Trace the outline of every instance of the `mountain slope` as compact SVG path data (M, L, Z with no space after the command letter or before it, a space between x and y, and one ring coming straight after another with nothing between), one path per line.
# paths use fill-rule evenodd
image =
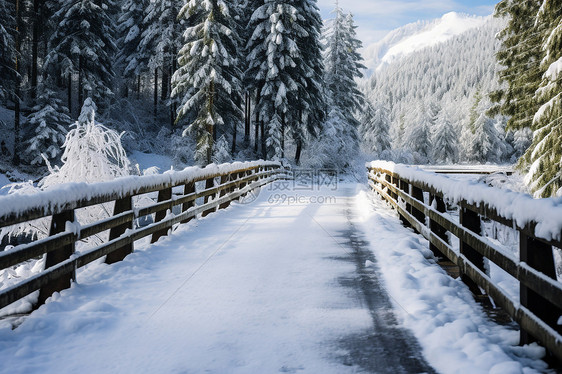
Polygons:
M454 12L451 12L438 19L430 21L420 21L403 26L391 32L380 41L366 47L363 54L368 71L368 75L374 71L399 60L409 55L414 52L442 43L468 31L482 26L489 17L480 17L467 15Z

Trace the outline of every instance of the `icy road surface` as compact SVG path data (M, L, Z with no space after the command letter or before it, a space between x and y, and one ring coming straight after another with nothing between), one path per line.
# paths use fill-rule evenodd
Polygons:
M98 262L78 273L78 283L52 298L15 330L0 324L0 373L12 373L418 373L435 371L457 373L527 373L545 369L544 363L538 359L543 352L541 347L516 347L518 333L492 324L459 281L449 278L435 265L424 241L400 225L397 216L360 184L340 183L336 189L314 187L312 192L298 189L281 190L283 181L264 189L256 201L246 204L233 203L230 208L180 227L170 236L151 246L143 244L122 262L109 266Z

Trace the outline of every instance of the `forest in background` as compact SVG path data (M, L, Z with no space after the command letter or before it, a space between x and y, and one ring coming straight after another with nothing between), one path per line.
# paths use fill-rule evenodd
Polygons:
M93 99L86 109L97 112L91 120L101 122L110 129L125 134L120 138L127 150L170 154L179 166L248 159L287 159L302 166L346 169L358 158L360 147L366 158L383 158L408 163L517 163L537 197L562 195L560 103L560 1L501 1L485 25L394 63L357 85L361 75L360 41L356 38L353 17L337 6L332 19L323 24L314 0L279 1L275 0L215 1L143 0L0 0L0 130L2 134L2 169L17 168L36 174L46 172L48 163L60 166L65 138L73 126L86 125L77 120L88 97Z

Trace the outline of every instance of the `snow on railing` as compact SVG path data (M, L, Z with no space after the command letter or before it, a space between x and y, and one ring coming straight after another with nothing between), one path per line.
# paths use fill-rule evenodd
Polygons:
M204 168L191 167L181 171L172 171L157 175L118 178L112 181L92 184L78 183L63 184L32 195L13 195L0 197L0 229L38 219L50 219L50 228L48 237L11 248L0 252L0 271L18 266L45 254L45 270L0 288L0 309L5 307L39 290L37 305L43 303L52 293L69 287L72 279L76 278L76 269L106 255L107 264L119 261L132 252L134 242L152 234L152 243L167 234L174 225L185 223L199 215L204 216L217 210L228 207L231 201L239 199L254 189L271 182L287 177L286 170L279 162L255 161L208 166ZM112 217L96 217L96 222L77 222L76 209L114 202ZM99 244L79 252L75 251L77 242L108 231L110 235ZM149 203L142 206L135 206L133 198L156 192L158 196L157 203L148 198ZM134 222L153 215L153 223L134 226Z
M415 167L383 161L375 161L366 164L370 186L397 210L404 225L413 228L430 242L430 247L437 258L446 258L458 266L461 277L475 295L486 293L521 326L521 343L527 343L536 338L558 358L562 361L562 327L559 322L562 318L562 283L557 281L553 248L562 249L562 198L534 199L528 195L488 186L482 183L456 180ZM483 222L489 220L516 230L519 234L519 259L483 236ZM514 300L497 284L492 281L485 259L492 262L519 281L520 300ZM448 213L447 206L457 205L458 220ZM451 242L454 237L458 238L459 247L455 248Z
M17 195L0 196L0 227L17 223L18 220L29 220L31 216L42 216L54 214L59 211L77 208L98 203L105 200L115 200L128 195L135 195L157 191L165 187L176 186L181 184L188 180L204 180L213 175L226 174L245 169L252 169L258 167L280 167L279 162L257 161L250 162L239 162L218 165L214 164L209 165L204 168L196 167L189 167L181 171L168 171L162 174L143 176L134 176L118 178L111 181L90 184L84 183L67 183L55 186L39 193L25 196Z
M524 228L531 223L534 223L535 235L541 239L562 241L562 198L535 199L529 195L504 189L494 188L475 181L458 181L439 174L428 172L419 168L385 161L374 161L367 164L367 168L387 170L409 181L421 184L428 188L441 191L447 201L454 203L465 201L478 207L487 207L506 219L513 220L519 228Z

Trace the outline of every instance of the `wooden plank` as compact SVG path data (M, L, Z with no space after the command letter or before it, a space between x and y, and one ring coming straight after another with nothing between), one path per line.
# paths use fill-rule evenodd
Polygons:
M110 202L130 196L134 196L154 192L187 184L189 181L196 182L209 178L220 177L222 173L218 172L199 178L175 181L174 183L170 182L155 184L146 182L139 178L139 186L131 190L124 193L120 192L106 193L95 191L84 193L84 197L80 199L69 201L59 205L39 206L31 208L23 212L11 212L0 218L0 228L54 215L62 212ZM232 172L242 172L254 170L259 166L250 167L238 169ZM280 165L271 165L272 168L279 169Z
M551 246L529 237L522 232L520 235L520 260L525 263L530 267L539 271L546 276L556 280L556 274L553 254ZM562 314L562 310L556 307L546 298L542 296L540 290L533 290L523 285L520 288L520 299L521 305L529 309L549 326L558 326L557 321ZM521 331L521 344L529 344L535 340L527 331Z
M196 191L195 182L188 182L184 187L184 195L195 195ZM191 208L195 206L195 197L194 199L186 202L182 204L182 213L185 212ZM189 217L181 222L182 223L187 223L193 219L193 217Z
M108 254L105 261L108 265L122 260L129 254L133 252L133 243L129 243L111 252L113 253ZM132 197L125 197L125 198L116 200L114 207L114 216L124 212L133 210ZM131 220L111 229L109 236L109 241L117 238L124 234L128 230L133 230L133 218Z
M215 196L216 191L218 191L218 188L214 187L214 179L216 178L210 178L206 180L205 189L206 190L214 189L212 190L215 191L211 194L206 194L205 196L204 203L206 204L212 200ZM205 217L211 213L212 213L216 210L213 208L209 209L202 212L202 217Z
M70 287L72 279L76 279L74 270L71 274L62 274L58 277L50 280L50 282L42 286L39 295L37 305L41 305L54 293ZM75 241L47 253L45 264L45 269L47 269L70 258L75 253ZM65 231L67 221L68 222L75 223L75 215L74 210L70 210L54 215L52 219L49 235L54 235Z
M158 202L162 202L171 200L172 196L172 188L167 188L160 191L158 195ZM168 234L168 227L154 233L151 239L151 243L157 242L159 238ZM166 217L167 211L162 210L155 213L155 222L160 222Z
M478 235L481 235L481 223L480 216L476 213L466 208L461 207L459 210L459 214L460 224L465 228ZM469 261L482 271L485 272L484 265L484 256L466 241L461 239L460 242L460 253L466 257ZM469 288L473 294L479 296L483 294L477 284L467 275L461 272L461 279Z
M445 242L448 242L447 230L436 221L430 218L429 225L430 231L440 238ZM435 208L438 212L442 213L446 212L446 207L444 202L442 198L434 195L430 195L430 205L433 201ZM434 244L430 242L430 249L434 254L435 258L444 258L445 256Z
M230 180L232 174L228 174L226 175L221 176L220 185L223 186L220 192L219 196L222 197L226 195L229 187L223 187L227 185ZM227 208L230 204L230 200L220 205L218 209L223 209Z
M496 209L492 208L485 204L481 203L474 203L476 204L469 203L465 200L461 200L455 203L460 207L464 207L472 211L477 213L482 217L489 218L506 226L516 228L529 236L537 239L547 244L561 248L562 248L562 240L541 238L535 235L536 222L532 222L524 227L518 226L511 218L507 218L498 213ZM412 185L416 185L424 191L429 192L430 194L444 198L443 192L424 182L412 181L407 178L401 178ZM376 168L368 169L374 172L386 173L390 175L395 175L395 173L382 169ZM562 239L562 232L560 236Z

